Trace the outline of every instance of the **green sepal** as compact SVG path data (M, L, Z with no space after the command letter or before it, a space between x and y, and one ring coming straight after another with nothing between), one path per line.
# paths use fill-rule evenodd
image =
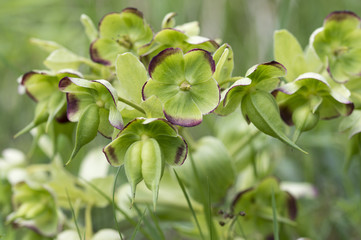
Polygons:
M115 63L116 70L116 74L119 81L118 93L122 97L139 104L142 102L142 96L141 89L144 84L148 79L147 72L143 64L139 60L136 56L131 53L125 53L118 56Z
M285 76L286 74L286 69L283 65L278 62L274 61L270 61L272 62L269 62L257 65L249 69L246 74L246 77L251 79L252 81L251 85L257 85L257 89L261 89L267 91L272 91L276 87L279 82L279 78Z
M130 145L126 152L124 156L124 167L126 176L131 187L132 195L132 201L133 203L135 197L136 191L136 187L139 182L143 180L142 171L142 152L143 142L141 141L137 141Z
M167 14L166 14L162 21L161 27L163 28L161 29L168 28L172 28L174 27L176 22L175 19L176 14L177 13L171 12Z
M35 115L33 120L24 128L14 135L14 138L16 138L23 134L28 132L34 128L47 121L48 117L49 117L47 105L48 103L44 101L37 103L35 110Z
M293 142L289 139L285 133L285 125L281 119L279 111L278 106L274 98L270 93L260 90L249 93L243 97L241 105L242 112L246 120L252 122L258 129L264 133L280 140L292 147L306 154L306 152L299 147Z
M36 38L32 38L30 39L30 43L31 43L46 51L47 52L51 53L52 52L59 49L62 49L65 48L61 45L53 41L49 41Z
M145 183L148 189L150 189L153 193L153 205L155 209L159 191L159 186L161 178L163 173L164 167L164 163L159 145L156 140L152 138L147 138L149 139L143 140L143 144L141 153L142 163L142 175Z
M215 70L213 77L215 78L221 88L231 77L234 66L233 51L230 45L226 44L223 44L223 45L219 47L213 55L213 58L215 62L216 67Z
M93 22L89 16L85 14L82 14L80 18L82 24L85 30L85 32L87 36L90 41L94 41L98 36L98 31L95 26Z
M66 49L58 49L54 51L46 58L45 62L44 60L44 65L50 69L54 71L59 71L63 69L72 69L77 70L83 61L79 56L70 51Z
M308 68L305 59L304 53L298 41L291 33L286 30L279 30L274 32L274 54L275 60L283 64L287 70L287 75L285 76L286 82L290 82L297 78L301 74L308 71Z
M47 120L46 129L45 131L47 132L51 123L59 112L63 109L66 103L66 98L64 93L58 91L52 95L50 97L48 101L48 110L49 116Z
M77 126L76 133L75 145L73 150L69 159L65 165L68 165L82 147L87 144L95 138L97 134L98 127L99 127L100 119L98 106L95 104L91 104L85 109L80 118Z

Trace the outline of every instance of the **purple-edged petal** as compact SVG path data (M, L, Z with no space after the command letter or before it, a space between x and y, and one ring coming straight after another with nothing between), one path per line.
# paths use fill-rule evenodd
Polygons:
M143 100L145 100L153 95L158 97L160 101L164 102L179 92L179 88L177 85L160 83L153 80L154 79L149 79L144 85L142 89L142 94Z
M111 106L109 112L109 121L112 126L116 128L122 130L124 126L123 119L120 113L115 106Z
M33 100L37 101L41 101L47 98L53 93L57 91L57 84L59 80L56 76L51 76L46 74L46 73L32 71L23 75L21 81L21 85L25 86L26 92Z
M202 113L195 102L194 102L190 93L181 91L167 101L164 105L164 113L168 121L173 124L188 127L196 126L202 122Z
M67 93L67 116L70 121L75 122L79 121L79 119L84 109L86 109L90 104L94 103L94 97L89 93L79 93L75 94L71 93Z
M282 64L275 61L271 61L266 63L260 64L255 67L253 71L249 70L250 73L246 74L248 78L252 79L252 83L257 84L264 80L273 79L282 77L286 75L286 69Z
M218 105L220 101L220 90L216 80L212 78L211 78L207 81L203 82L193 85L192 86L190 92L193 100L199 109L202 113L202 114L206 114L214 110Z
M95 62L105 65L112 65L115 61L118 54L123 53L128 51L129 50L120 45L115 41L110 39L102 38L93 41L90 47L90 53L91 59Z
M104 108L99 108L99 123L98 132L104 136L105 137L110 139L112 137L114 129L114 127L110 124L109 119L109 110Z
M90 91L86 89L91 89L93 88L93 84L91 81L83 79L70 77L65 77L59 81L59 90L63 92L72 93L83 93L88 91Z
M215 63L210 53L204 50L199 49L195 49L188 52L184 55L185 67L184 72L185 70L185 77L186 79L191 85L200 83L206 81L208 81L212 76L215 70Z
M155 138L159 144L160 147L165 160L168 164L173 165L182 165L184 162L187 156L188 151L188 147L186 143L182 137L180 136L176 136L160 135Z
M102 149L105 154L109 163L113 166L119 166L123 164L125 155L128 149L132 144L140 139L139 136L132 134L121 134L121 135L106 146Z
M185 79L184 72L184 64L183 53L181 49L167 48L161 52L153 58L149 65L149 74L151 78L155 81L166 84L178 84L182 83Z

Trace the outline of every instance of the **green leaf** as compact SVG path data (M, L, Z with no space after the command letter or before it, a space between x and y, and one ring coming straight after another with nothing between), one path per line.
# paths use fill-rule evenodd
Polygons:
M125 98L138 104L142 102L142 95L141 91L142 87L147 80L147 72L144 66L137 57L130 53L125 53L118 56L115 64L117 77L119 81L119 85L118 92L120 96Z
M285 124L282 122L277 104L273 96L269 93L262 91L256 91L248 94L244 97L241 104L242 112L248 120L254 124L258 129L264 133L280 140L294 148L304 153L307 153L299 147L288 138L285 133Z
M129 183L131 187L132 195L133 202L135 197L136 191L136 187L139 182L143 180L142 169L142 155L143 141L137 141L130 145L129 147L125 154L124 159L124 167L127 178Z
M30 44L31 43L50 53L54 51L59 49L63 49L64 47L61 45L55 42L51 41L44 40L35 38L31 38L30 40Z
M114 128L110 123L109 120L109 110L102 107L100 108L98 108L99 114L99 123L98 130L100 134L107 138L111 138L113 134Z
M164 164L162 156L158 142L152 138L147 138L149 139L143 140L143 144L141 152L142 164L142 174L144 181L146 185L153 193L153 204L155 209L156 204L158 196L159 188L160 181L163 173L164 168Z
M99 126L99 110L97 105L95 104L91 104L85 109L80 118L77 127L76 131L76 135L75 146L71 155L68 161L65 165L68 165L82 147L91 141L96 137L98 128Z
M84 14L82 14L80 19L83 26L85 30L85 32L88 38L91 42L95 40L98 36L98 32L93 22L88 15Z
M45 66L54 71L58 71L64 69L72 69L77 70L82 62L82 59L78 56L70 51L66 49L58 49L54 51L46 58L44 62Z
M274 52L275 60L283 64L287 70L287 74L284 78L289 82L290 82L297 78L301 73L307 72L308 69L306 63L303 51L299 43L295 37L291 33L286 30L279 30L274 32Z

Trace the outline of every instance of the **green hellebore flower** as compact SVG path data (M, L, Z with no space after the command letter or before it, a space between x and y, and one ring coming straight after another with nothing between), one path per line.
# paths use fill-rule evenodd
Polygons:
M288 138L285 133L285 125L282 121L276 101L270 92L276 88L280 81L280 77L282 77L286 74L286 70L284 66L276 61L266 63L257 65L249 69L246 74L246 77L238 80L227 90L226 90L220 105L216 110L215 113L222 115L226 115L231 113L240 105L244 118L248 123L252 122L259 130L266 134L278 139L295 148L303 152L305 152L301 149Z
M267 178L261 182L258 186L247 189L237 194L232 203L231 212L234 216L239 215L234 221L239 221L239 224L234 224L236 233L249 239L258 239L255 234L263 233L263 236L273 235L273 211L276 210L279 224L288 224L293 225L297 214L297 210L296 199L290 194L280 189L279 184L275 178ZM272 198L276 199L273 206L272 202ZM238 227L242 225L242 228Z
M48 129L51 122L55 119L59 122L67 122L68 120L66 114L66 99L65 94L59 91L58 86L60 80L65 77L79 77L82 75L80 73L70 70L64 70L54 74L44 71L31 71L26 73L21 77L20 82L19 90L24 89L28 96L36 102L38 103L35 110L35 115L33 121L18 133L14 136L16 137L29 131L42 123L47 122L46 129Z
M151 60L149 67L149 74L151 78L144 84L142 93L144 100L154 95L159 98L163 105L163 112L168 121L173 124L187 127L196 126L202 122L202 115L210 113L218 106L220 98L219 87L216 80L212 76L215 70L215 63L210 53L201 49L194 49L184 54L180 48L169 48L164 50Z
M115 129L123 129L123 120L121 115L117 108L117 102L118 96L116 91L108 81L104 80L98 80L90 81L85 79L65 77L59 83L59 90L67 93L67 116L70 121L74 122L78 122L76 133L76 142L74 150L68 162L73 158L82 146L88 143L95 138L97 131L103 135L104 137L111 138Z
M48 237L55 236L59 231L62 225L62 215L56 204L55 199L52 193L44 187L40 188L36 188L32 187L24 182L22 182L13 186L13 203L15 210L7 217L7 221L12 223L18 226L30 228L40 234Z
M105 15L99 24L99 38L93 41L90 47L90 53L93 61L99 63L106 65L113 65L118 54L130 52L137 54L137 49L151 41L153 36L153 33L150 27L145 21L141 12L134 8L126 8L119 13L112 13Z
M198 36L190 36L183 30L187 29L166 28L155 34L155 35L151 43L145 45L140 48L138 54L144 57L145 56L151 58L153 57L165 49L170 48L180 48L183 52L187 52L193 49L203 49L211 53L217 50L219 46L215 41L204 37Z
M172 126L169 122L164 119L151 119L137 118L126 125L119 134L116 139L106 146L103 150L109 162L112 166L120 166L124 164L125 172L132 189L132 195L134 200L137 184L144 179L147 188L153 191L153 202L156 203L158 193L159 185L166 162L170 165L182 165L186 157L188 149L187 145L183 138L178 134L176 128Z
M345 82L354 76L358 76L361 72L361 30L360 26L361 20L355 13L348 11L336 11L327 16L324 21L323 27L316 30L311 36L310 43L314 48L321 60L327 65L327 69L331 77L338 82Z
M276 95L276 99L280 106L280 111L282 119L289 125L295 125L297 130L302 131L306 131L311 129L316 126L318 119L329 119L337 117L341 115L350 115L354 107L352 102L349 99L350 93L343 85L333 84L336 86L329 85L334 81L329 81L321 75L314 73L306 73L301 75L294 81L286 84L276 89L273 94Z

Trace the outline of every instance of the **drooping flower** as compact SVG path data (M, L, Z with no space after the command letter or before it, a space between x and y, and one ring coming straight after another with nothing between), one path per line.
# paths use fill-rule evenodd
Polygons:
M59 231L62 225L63 216L58 208L54 197L50 190L39 186L37 187L31 186L24 182L20 182L13 186L13 203L15 210L7 217L7 221L10 222L16 226L25 227L32 229L40 234L48 237L56 235Z
M220 98L219 86L216 81L212 76L215 69L214 61L209 52L199 49L194 49L184 54L180 48L169 48L164 50L151 60L149 67L149 74L151 78L147 81L143 87L143 101L154 95L163 103L163 111L167 120L174 124L189 127L199 125L202 121L203 115L212 112L218 105Z
M349 90L342 85L335 83L330 79L328 80L321 75L314 73L306 73L301 75L294 81L286 84L276 89L273 95L277 95L277 100L280 106L280 111L282 118L287 124L292 125L294 124L298 131L307 131L315 127L319 120L320 119L328 119L340 116L341 115L348 115L352 112L354 107L352 102L349 100L350 94Z
M134 8L126 8L119 13L112 13L105 15L99 24L99 38L92 42L90 49L90 54L93 61L106 65L113 65L118 54L128 52L137 53L138 48L152 41L153 33L149 25L145 21L141 12Z
M164 169L166 163L170 165L182 165L187 155L187 144L180 135L178 135L177 131L169 122L164 119L151 119L137 118L124 127L115 140L106 146L103 150L109 162L113 166L120 166L124 164L125 172L132 189L132 194L134 199L137 184L143 180L148 188L153 192L153 202L156 203L159 189L159 185Z
M361 74L361 27L360 29L361 19L355 13L348 11L336 11L327 16L324 21L323 27L316 30L311 36L310 43L314 48L317 54L327 67L328 72L333 79L338 82L345 82L352 78Z
M59 88L62 92L66 92L67 100L67 116L70 121L74 122L78 122L75 147L69 161L72 159L82 146L94 139L98 131L105 137L111 138L115 129L123 129L123 120L121 115L117 108L117 93L110 83L105 80L98 80L90 81L85 79L65 77L59 82Z
M15 136L18 136L29 131L33 128L37 126L42 123L47 122L47 129L50 123L55 119L60 122L64 122L68 121L66 114L66 99L65 94L58 90L58 85L60 80L65 77L79 77L82 75L80 73L69 70L64 70L54 74L44 71L31 71L24 74L21 78L19 89L24 89L28 96L36 102L37 104L35 111L35 115L33 121Z

